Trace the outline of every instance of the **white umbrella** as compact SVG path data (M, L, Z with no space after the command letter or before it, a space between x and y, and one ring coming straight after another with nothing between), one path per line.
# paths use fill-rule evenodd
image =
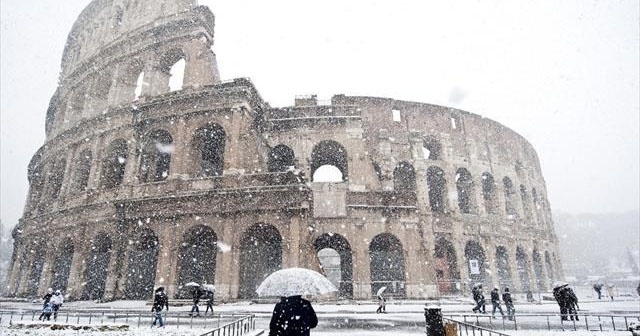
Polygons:
M558 281L553 284L553 289L559 288L565 286L569 285L568 284L567 282L562 281Z
M387 286L384 286L382 287L378 290L376 295L379 296L387 289Z
M184 285L185 286L189 286L197 287L201 286L197 283L193 282L190 282Z
M312 295L316 296L338 291L336 287L325 277L321 274L315 271L303 268L290 268L277 271L268 276L260 285L255 292L261 297L268 296L276 296L285 297L297 295Z
M215 291L215 286L211 284L206 284L202 287L207 291L211 291L211 292Z

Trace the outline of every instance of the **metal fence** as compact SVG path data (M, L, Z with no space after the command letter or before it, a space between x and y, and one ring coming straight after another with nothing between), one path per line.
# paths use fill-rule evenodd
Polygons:
M463 322L448 318L443 317L443 320L449 324L455 325L456 331L459 336L505 336L511 336L508 334L497 331L485 328L472 324Z
M203 334L200 336L240 336L251 331L255 330L255 315L251 314L253 315L248 315L226 324L219 327L213 330Z
M499 316L494 320L490 314L485 315L451 314L447 314L448 319L462 319L462 323L467 323L486 328L502 330L540 330L540 329L561 331L576 331L580 330L593 331L627 331L632 322L638 323L640 320L640 316L628 315L609 315L587 314L578 314L578 320L563 321L560 314L518 314L514 316L512 320L506 319Z

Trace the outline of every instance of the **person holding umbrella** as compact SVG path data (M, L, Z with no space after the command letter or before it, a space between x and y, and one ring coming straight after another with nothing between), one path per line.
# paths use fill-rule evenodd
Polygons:
M195 316L200 316L199 312L199 308L198 304L200 299L203 294L199 284L194 282L190 282L184 285L192 288L193 287L192 293L192 297L193 303L192 308L189 314L189 316L193 316L195 312Z
M379 304L377 311L376 309L376 313L386 313L386 306L385 299L383 295L383 293L386 289L388 287L384 286L377 291L378 306Z
M215 286L209 284L204 286L205 288L205 298L207 299L206 303L207 307L206 306L205 317L209 311L210 309L213 316L213 310L214 296Z

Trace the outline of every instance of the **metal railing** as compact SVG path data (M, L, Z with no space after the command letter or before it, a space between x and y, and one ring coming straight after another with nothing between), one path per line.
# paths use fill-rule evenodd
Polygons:
M463 319L463 323L468 323L477 326L481 326L492 329L507 330L534 330L545 329L549 331L553 330L572 331L584 330L591 331L627 331L631 322L639 323L640 316L630 315L587 314L578 314L576 320L562 320L560 314L518 314L512 317L512 319L502 318L499 314L497 319L493 319L490 314L482 315L472 314L447 314L448 319L454 318Z
M199 336L240 336L251 331L255 330L255 315L251 314L221 326L215 329L201 335Z
M456 325L456 330L458 335L461 336L465 335L466 336L470 335L473 336L510 336L509 334L503 333L498 331L492 330L468 323L459 321L452 319L443 317L443 321Z

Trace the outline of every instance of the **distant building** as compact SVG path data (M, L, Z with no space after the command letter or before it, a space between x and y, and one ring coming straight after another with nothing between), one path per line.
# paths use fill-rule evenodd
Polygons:
M428 298L467 290L472 283L501 284L516 290L547 288L562 272L545 184L535 150L522 136L496 122L471 113L447 107L382 98L336 95L324 105L313 96L296 97L294 107L271 108L248 79L220 80L214 51L214 15L205 7L198 7L193 0L95 0L80 14L69 36L63 57L59 87L52 98L46 117L46 142L34 156L28 168L30 191L22 219L14 232L15 246L6 295L33 297L51 287L63 289L71 299L150 299L154 285L163 285L172 297L183 295L182 287L186 282L215 283L218 297L228 300L254 298L257 285L271 272L285 267L304 267L323 271L340 286L339 296L360 299L372 298L380 287L387 286L387 294L402 298Z

